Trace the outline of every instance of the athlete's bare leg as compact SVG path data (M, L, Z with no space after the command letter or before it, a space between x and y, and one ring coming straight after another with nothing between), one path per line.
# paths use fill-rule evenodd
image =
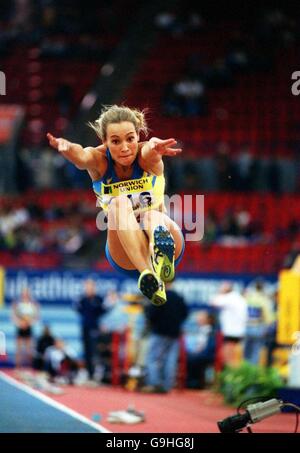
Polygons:
M183 247L183 238L176 224L163 213L153 210L147 211L141 220L141 228L137 221L133 210L131 201L125 196L115 198L111 201L108 212L108 247L112 258L116 264L127 270L136 269L141 273L138 282L138 286L141 292L155 305L161 305L167 302L164 281L173 281L175 274L174 258L178 256L181 252Z
M109 206L108 217L108 245L111 256L116 263L125 269L136 269L141 273L146 269L151 269L148 241L147 237L141 229L135 217L130 200L125 196L114 198Z
M153 233L155 228L160 225L164 226L168 229L172 236L174 240L175 244L175 259L177 259L181 252L183 247L183 237L179 227L168 215L162 212L155 210L149 210L142 214L142 221L143 227L149 239L149 245L150 253L152 252L153 246L151 242L153 237Z
M124 221L122 227L130 226L134 227L130 230L123 229L118 231L115 218L117 214L115 211L117 207L115 202L115 206L111 206L108 215L109 226L107 240L110 253L114 261L122 268L128 270L133 270L137 269L141 272L145 269L151 269L150 261L151 247L149 247L149 241L156 226L163 225L168 229L174 238L175 246L175 260L180 255L183 245L182 233L176 223L165 214L155 210L149 210L142 214L142 221L145 234L141 229L132 211L131 203L127 206L126 210L131 211L129 214L125 211L125 205L123 204L118 215L121 217L119 224L126 219L126 225ZM131 243L131 249L129 250L129 243ZM120 235L123 239L123 243L120 237ZM139 259L139 263L135 262ZM138 252L135 251L138 247ZM123 245L125 240L125 246Z

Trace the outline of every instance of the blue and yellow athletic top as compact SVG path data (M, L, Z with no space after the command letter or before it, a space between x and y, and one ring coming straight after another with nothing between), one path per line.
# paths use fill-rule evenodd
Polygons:
M163 174L159 176L153 175L141 168L138 162L138 158L135 158L132 177L130 180L120 181L115 172L111 155L108 148L106 151L106 155L108 162L107 170L102 179L93 182L93 189L97 197L98 205L102 207L103 210L107 212L110 201L114 198L120 195L126 195L131 200L135 216L147 210L163 208L164 204L165 179Z

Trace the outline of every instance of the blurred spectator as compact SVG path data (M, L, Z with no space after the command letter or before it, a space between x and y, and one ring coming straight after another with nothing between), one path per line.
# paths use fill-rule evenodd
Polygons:
M180 102L178 96L174 89L174 83L169 81L165 87L162 102L164 114L167 116L180 116L182 112L181 113Z
M289 222L286 233L287 233L287 237L292 240L295 240L297 236L300 231L300 224L299 219L293 218L292 218Z
M237 232L238 236L248 238L250 238L252 233L251 228L251 216L249 212L245 209L241 209L236 212L234 217L237 225Z
M218 189L221 191L229 191L233 190L235 181L236 181L235 176L235 172L232 160L230 156L230 149L228 144L224 142L220 142L217 147L215 156L217 176L217 180L219 185Z
M79 301L74 304L74 307L80 315L81 319L81 324L82 342L84 351L85 365L89 375L89 379L99 381L100 377L97 375L101 374L101 370L100 357L98 348L99 332L99 321L105 310L103 304L103 298L97 295L95 281L91 279L87 279L84 283L84 290L85 294Z
M292 245L291 249L289 251L284 258L282 266L283 268L288 269L292 268L293 265L295 261L300 254L300 243L297 239Z
M267 184L269 188L269 190L275 194L279 194L281 190L280 177L280 163L279 158L275 156L271 156L269 164L267 168Z
M127 304L123 298L118 292L112 290L108 291L104 299L103 305L107 311L101 316L100 323L100 328L103 333L110 333L115 332L124 333L127 327L128 323L128 314L126 311Z
M98 232L95 226L91 227L88 223L90 219L94 219L97 212L96 208L93 203L81 203L81 199L78 203L59 205L55 204L46 206L42 205L36 198L34 203L26 198L22 201L13 199L6 200L0 204L0 250L6 250L18 253L23 252L36 253L61 252L66 260L69 255L71 255L89 252L93 238ZM55 222L60 219L62 222Z
M185 4L184 10L186 11L186 16L185 25L186 31L197 32L198 32L203 28L205 24L204 20L199 11L193 9L192 7L190 11L187 11L186 6Z
M210 209L206 217L205 218L204 231L204 235L203 239L201 243L203 247L208 246L209 246L215 242L217 238L218 234L218 222L215 211L211 209Z
M65 117L69 115L71 107L72 107L73 99L73 91L71 85L67 83L61 83L58 87L56 93L56 99L59 107L60 115Z
M194 52L189 55L188 54L186 65L186 72L190 77L201 79L207 82L209 74L210 74L211 68L210 66L205 64L204 62L204 58L202 54L197 52Z
M70 222L70 224L62 226L59 231L58 239L59 249L62 253L67 254L73 254L77 252L82 246L84 242L86 237L85 233L84 228L80 228L80 226Z
M236 159L237 173L237 189L241 191L251 191L255 189L255 184L257 177L257 160L253 154L248 146L241 147L241 149Z
M184 166L185 177L184 180L184 185L185 189L189 190L194 191L201 186L201 175L198 167L196 164L194 159L185 159ZM182 162L180 162L181 164L182 166ZM179 188L182 189L182 187Z
M29 288L25 287L22 291L20 298L12 304L12 320L17 329L16 332L16 351L15 362L17 369L24 363L31 366L32 365L33 349L33 332L32 328L39 318L39 304L32 299ZM24 355L24 362L23 359L23 353Z
M47 348L54 345L55 341L53 334L52 334L49 326L45 325L41 334L37 339L36 344L35 350L34 352L33 367L38 370L45 371L45 352Z
M21 163L21 168L26 172L30 173L30 179L26 178L22 183L25 185L25 189L31 189L35 188L42 189L52 189L65 187L68 183L67 178L64 172L65 170L65 160L59 154L54 152L48 148L43 148L39 147L29 149L25 148L19 151L19 156ZM17 170L21 173L21 169Z
M56 5L52 2L47 2L42 9L42 15L41 19L42 25L46 32L50 34L55 32L56 31L57 13Z
M33 4L31 0L14 0L14 11L12 17L11 25L17 29L21 30L25 30L24 31L29 29L32 22L33 6Z
M268 331L273 323L275 318L275 315L273 310L271 298L265 293L263 282L259 280L256 281L254 290L249 290L245 295L248 307L248 313L246 334L244 354L245 359L253 364L259 364L261 353L266 342Z
M222 218L220 224L220 233L223 238L223 243L225 238L227 237L234 237L238 236L238 225L234 214L231 209L228 209L227 211Z
M265 9L265 12L259 16L259 27L257 35L260 40L264 40L264 43L272 44L275 48L283 44L288 44L292 42L295 38L295 22L290 18L287 15L283 10L277 7L270 7Z
M38 253L42 252L44 247L43 240L43 235L40 227L37 222L27 223L24 227L18 229L17 233L18 241L18 250L25 250L31 253Z
M183 323L188 315L187 307L183 298L172 289L167 289L167 303L159 307L152 305L145 306L145 315L149 325L149 331L148 348L145 359L146 371L146 386L141 390L146 393L165 393L171 390L174 386L176 382L176 378L179 349L179 340Z
M214 62L211 68L207 73L205 79L209 88L223 88L232 86L234 83L234 77L232 72L225 62L223 58L217 58Z
M278 346L277 339L277 320L278 312L277 314L278 308L278 296L279 294L277 289L273 294L271 299L272 305L272 311L274 315L273 318L273 322L268 326L267 330L266 339L266 343L265 343L267 355L266 360L266 365L270 367L271 366L273 365L273 353L277 346Z
M197 78L186 75L174 85L174 92L176 97L178 101L178 105L180 112L184 116L194 116L203 115L207 113L207 100L205 94L205 87L203 82Z
M63 339L56 339L53 345L48 347L45 351L44 355L45 365L45 370L49 373L51 381L56 381L61 382L62 379L65 384L73 384L74 380L76 377L79 368L77 359L75 351L64 343Z
M163 30L168 31L172 31L175 26L176 20L176 15L169 11L161 11L161 12L157 14L154 20L154 22L157 28Z
M191 75L187 74L175 83L169 82L166 86L163 99L162 101L165 114L171 116L184 116L189 117L207 114L207 102L204 83L199 79Z
M157 14L154 20L155 25L158 29L166 31L170 33L177 38L182 36L183 33L194 32L198 32L202 29L204 25L204 21L199 11L185 4L184 6L179 4L175 11L162 10L161 12Z
M226 65L235 73L240 73L245 72L246 69L249 69L250 65L250 59L245 40L240 32L236 32L234 37L230 41L228 44L228 49L225 58Z
M242 351L242 343L245 337L247 321L247 303L245 298L238 291L234 290L232 284L228 282L221 285L219 293L212 299L211 304L219 310L219 315L220 329L223 336L223 361L225 366L237 367L241 363Z
M187 388L205 388L206 380L205 373L208 366L214 364L215 354L215 347L216 345L215 338L214 317L207 311L202 311L196 314L196 325L193 331L186 332L184 336L187 359Z
M141 368L143 364L143 355L144 343L143 339L145 320L142 308L142 295L134 293L119 294L115 291L109 291L104 300L104 304L107 311L101 318L100 336L101 360L105 367L104 374L110 377L109 381L111 381L112 367L112 354L111 345L113 333L126 334L126 340L130 346L126 352L127 358L133 369ZM128 380L131 379L129 371L128 372ZM130 390L133 390L135 386L130 386ZM105 343L107 346L105 349ZM138 377L136 375L134 379Z
M11 205L8 201L7 203L0 207L0 240L2 236L3 245L5 249L13 249L17 244L16 230L27 223L30 218L28 210L24 207L13 207L13 202Z

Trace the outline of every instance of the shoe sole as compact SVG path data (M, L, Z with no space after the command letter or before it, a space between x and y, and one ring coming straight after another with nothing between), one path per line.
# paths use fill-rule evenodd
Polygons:
M166 303L166 299L158 295L155 295L153 299L151 300L152 304L154 304L156 306L160 306Z
M149 273L146 274L141 276L138 282L138 284L139 288L143 295L149 299L153 304L159 306L165 303L166 299L156 294L154 294L158 291L159 287L159 283L157 279L153 274Z
M170 282L174 280L175 276L175 262L174 264L175 246L174 240L169 231L163 226L158 226L154 232L154 248L156 247L164 256L162 263L157 267L157 272L161 279L165 282Z

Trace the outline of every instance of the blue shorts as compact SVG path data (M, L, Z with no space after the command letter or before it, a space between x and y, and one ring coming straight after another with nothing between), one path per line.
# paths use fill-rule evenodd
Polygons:
M137 270L127 270L118 265L113 259L109 251L108 245L106 241L105 251L106 257L109 262L111 265L113 267L119 272L124 275L128 277L137 278L139 278L140 274L141 273ZM184 238L182 232L183 245L182 250L179 256L178 257L175 261L175 266L177 266L180 262L183 256L185 248L185 243Z

